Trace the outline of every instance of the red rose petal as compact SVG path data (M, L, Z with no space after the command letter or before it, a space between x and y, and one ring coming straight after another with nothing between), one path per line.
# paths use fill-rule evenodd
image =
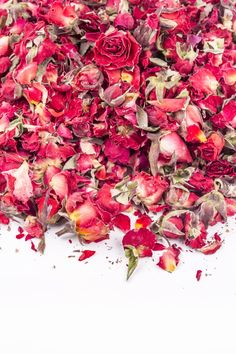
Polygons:
M113 218L112 221L113 225L117 227L124 232L130 230L131 223L130 220L129 216L124 214L120 214Z
M78 260L80 261L84 261L84 260L93 256L96 252L97 251L88 250L84 250L80 256Z
M200 281L202 274L202 270L197 270L196 275L196 277L197 281Z
M34 252L38 252L33 242L31 240L31 250L36 251Z

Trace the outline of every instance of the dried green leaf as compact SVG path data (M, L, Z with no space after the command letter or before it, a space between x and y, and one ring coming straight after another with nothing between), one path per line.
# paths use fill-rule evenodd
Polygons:
M166 223L162 224L161 229L162 232L167 232L165 231L172 233L176 235L183 236L185 235L184 232L180 231L173 223L169 221L165 221L165 222Z
M77 156L75 155L73 156L69 159L67 161L63 167L63 170L75 169L76 165L76 160Z
M129 280L129 279L133 273L136 268L138 264L139 257L135 254L135 248L131 246L125 249L125 255L128 259L128 263L127 278L125 279Z
M149 59L151 63L155 64L162 67L167 67L168 65L165 61L159 58L154 58L152 57Z
M158 169L157 162L160 151L159 144L159 140L158 138L154 140L153 140L150 147L149 154L149 160L151 172L154 177L158 172Z
M137 119L138 127L142 129L144 129L148 127L148 118L147 114L144 109L139 106L137 106L136 119Z

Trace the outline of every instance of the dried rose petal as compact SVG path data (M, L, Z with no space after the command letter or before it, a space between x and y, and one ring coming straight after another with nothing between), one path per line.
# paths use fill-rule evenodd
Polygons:
M84 250L80 256L78 260L80 261L84 261L84 260L93 256L96 252L97 251L88 250Z
M200 281L202 274L202 270L197 270L196 275L196 277L197 281Z
M68 232L77 236L81 242L99 242L109 237L110 231L117 227L126 233L122 241L128 262L127 279L134 271L141 257L151 257L154 251L164 251L157 265L170 272L176 268L180 250L170 242L175 239L184 246L208 254L216 252L223 242L218 234L212 236L207 228L236 214L236 103L235 99L236 79L236 53L234 35L236 24L232 1L209 0L199 5L196 1L158 0L138 0L50 1L21 3L3 1L0 15L0 223L9 224L10 218L23 217L25 221L24 230L19 228L17 238L28 240L39 237L38 251L44 251L46 232L54 224L65 223L59 235ZM122 213L131 211L138 218L132 230L130 217Z
M124 214L119 214L113 218L112 221L113 225L115 226L124 232L126 232L131 229L130 228L131 224L129 216Z
M157 265L164 270L171 273L175 270L179 262L179 258L180 250L174 246L172 246L168 248L164 252L162 256L161 256Z

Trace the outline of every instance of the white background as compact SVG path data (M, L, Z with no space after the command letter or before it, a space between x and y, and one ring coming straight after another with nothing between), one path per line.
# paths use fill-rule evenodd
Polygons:
M156 267L158 253L155 260L149 259L141 260L138 268L129 282L125 282L126 262L121 245L121 235L116 229L111 235L111 241L88 245L83 249L94 249L97 253L86 262L78 262L79 254L72 251L83 248L75 238L71 245L66 237L57 238L54 231L47 234L46 240L47 244L45 254L41 256L30 249L30 242L15 239L18 225L11 223L11 232L2 226L0 240L0 354L18 354L104 353L131 353L220 354L236 354L236 242L235 223L234 219L228 225L220 226L219 230L223 233L225 240L223 247L215 255L209 256L184 251L181 256L181 264L172 275ZM198 268L203 271L201 282L196 281L195 275ZM74 254L76 258L67 258Z

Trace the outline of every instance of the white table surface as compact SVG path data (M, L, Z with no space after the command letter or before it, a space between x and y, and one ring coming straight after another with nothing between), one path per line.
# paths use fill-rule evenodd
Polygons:
M47 234L46 240L47 244L44 256L30 250L30 241L16 240L18 224L11 223L11 231L7 231L7 227L1 226L0 241L0 354L45 354L104 353L171 353L236 354L236 243L235 218L227 224L218 228L223 233L225 240L223 247L214 255L208 256L184 251L181 256L181 264L172 275L157 267L152 259L141 260L138 268L129 282L125 282L126 262L121 244L121 234L117 229L112 233L109 241L82 247L76 239L70 244L67 237L56 238L54 230ZM96 249L96 254L86 262L78 262L79 253L73 253L73 249ZM201 280L197 283L195 275L198 268L203 271ZM74 254L76 258L67 258Z

